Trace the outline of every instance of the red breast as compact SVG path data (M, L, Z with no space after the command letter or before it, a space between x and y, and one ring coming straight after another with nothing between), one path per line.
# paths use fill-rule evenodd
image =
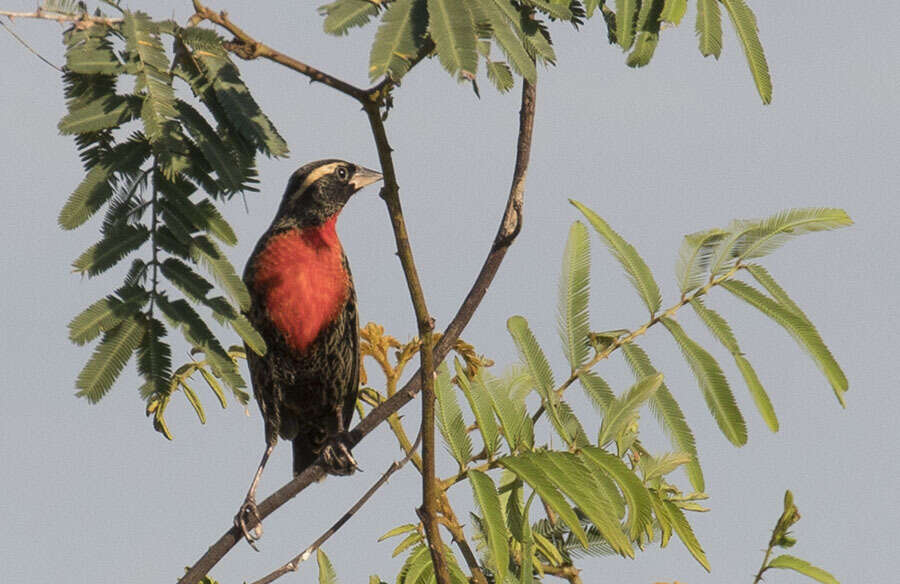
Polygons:
M269 317L284 336L289 345L300 352L305 352L324 327L334 319L347 301L350 282L348 274L344 267L342 249L335 230L336 214L321 226L290 230L274 236L256 258L253 285L263 296Z

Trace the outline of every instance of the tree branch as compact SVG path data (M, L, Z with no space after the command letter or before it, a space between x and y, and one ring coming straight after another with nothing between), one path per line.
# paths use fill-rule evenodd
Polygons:
M407 451L403 459L392 463L384 473L348 511L336 522L309 546L305 550L277 569L264 577L251 584L269 584L287 573L297 571L301 563L305 561L345 524L374 494L382 486L386 483L390 476L401 468L414 456L421 439L421 432Z
M230 20L226 11L216 12L206 7L198 0L193 0L195 13L190 20L190 24L195 25L204 20L211 22L227 30L234 36L234 40L225 44L226 48L240 57L249 60L262 57L280 64L302 74L314 81L322 83L363 103L372 102L370 92L337 78L318 69L284 54L255 39Z
M472 287L433 352L435 363L439 363L444 359L478 307L500 266L507 250L521 229L524 198L524 187L531 146L536 94L535 86L524 80L523 85L516 163L509 195L499 229L488 255ZM354 446L390 416L412 400L421 388L421 371L412 376L404 386L382 404L374 409L354 427L350 434L350 447ZM315 463L257 505L262 520L312 483L326 475L321 464ZM221 536L180 580L178 584L196 584L242 537L240 530L233 526Z
M122 18L109 18L92 16L86 13L73 14L61 13L50 11L46 11L39 8L33 12L17 12L0 10L0 16L6 16L12 19L16 18L39 19L61 22L73 22L77 28L87 28L96 24L111 25L118 24L124 21Z

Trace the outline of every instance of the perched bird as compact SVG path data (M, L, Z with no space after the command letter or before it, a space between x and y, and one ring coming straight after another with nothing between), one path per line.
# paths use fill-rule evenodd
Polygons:
M357 397L359 374L359 353L357 300L348 262L335 230L337 217L349 198L360 189L381 179L382 174L344 161L331 159L308 163L292 174L273 222L260 239L246 265L243 278L252 299L246 316L267 343L267 353L261 357L248 348L247 355L255 397L264 419L266 449L236 521L250 544L261 535L254 494L264 467L279 437L293 442L293 471L296 476L322 455L327 473L339 475L351 474L357 466L344 441ZM249 522L258 524L251 532L246 528Z

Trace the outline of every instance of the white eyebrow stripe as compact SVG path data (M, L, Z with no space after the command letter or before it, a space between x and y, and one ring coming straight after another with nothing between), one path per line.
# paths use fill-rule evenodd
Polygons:
M322 177L334 171L341 163L337 162L333 162L319 167L310 172L297 191L298 195L302 195L310 185Z

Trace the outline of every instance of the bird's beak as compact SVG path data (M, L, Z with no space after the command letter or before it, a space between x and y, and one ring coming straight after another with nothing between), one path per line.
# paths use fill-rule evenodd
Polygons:
M368 185L376 182L382 179L382 174L373 170L362 167L357 167L357 168L349 182L355 189L357 191Z

